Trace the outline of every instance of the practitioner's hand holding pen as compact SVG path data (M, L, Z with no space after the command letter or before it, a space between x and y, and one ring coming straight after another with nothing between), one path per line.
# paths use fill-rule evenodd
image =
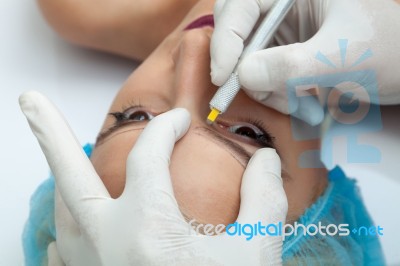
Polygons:
M20 97L20 105L44 153L56 180L56 219L57 243L50 244L48 250L49 262L57 265L133 265L281 265L282 245L282 236L255 236L250 241L246 241L246 237L230 236L226 234L215 236L198 235L182 215L176 200L170 178L169 163L175 142L185 135L190 125L190 114L184 109L175 109L160 115L150 121L140 136L127 159L127 175L124 193L117 199L111 198L107 190L67 124L61 115L48 99L36 92L27 92ZM240 209L237 223L255 224L259 222L263 224L285 222L287 211L287 199L282 185L280 159L273 149L262 149L255 154L249 163L242 180Z
M284 113L291 113L311 124L318 124L323 117L323 109L318 101L305 97L298 97L298 101L288 103L286 83L290 78L321 77L326 74L340 73L361 70L372 70L376 75L379 91L364 93L350 83L340 87L340 91L351 92L359 100L376 104L400 104L400 76L397 72L400 67L399 39L400 33L400 4L393 0L297 0L295 4L276 33L272 47L248 55L238 67L239 80L248 95L264 104ZM211 60L212 80L214 84L220 86L226 81L233 70L244 47L243 43L251 34L260 15L269 11L275 0L217 0L214 11L215 27L211 43Z

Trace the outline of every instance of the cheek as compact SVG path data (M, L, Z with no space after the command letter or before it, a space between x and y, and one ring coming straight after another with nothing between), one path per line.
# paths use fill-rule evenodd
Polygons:
M192 135L184 138L176 145L171 161L171 175L176 199L183 214L191 219L195 219L200 223L221 224L219 223L228 224L234 222L238 214L240 202L240 192L241 178L245 169L232 156L229 152L219 147L215 144L201 137Z
M236 220L240 204L240 191L241 181L244 169L240 163L227 151L202 137L191 134L188 134L176 144L171 159L170 170L172 182L176 199L183 214L201 223L220 224L229 224ZM119 197L123 191L125 185L126 167L126 159L137 138L136 134L122 134L95 149L90 159L113 199Z
M112 198L118 198L124 190L126 178L126 160L140 132L133 131L127 134L120 134L114 138L110 138L107 142L95 148L90 159L92 163Z
M291 179L284 183L284 188L287 196L289 209L288 210L287 222L292 223L298 219L323 193L328 185L327 173L326 169L305 169L299 174L292 175Z
M271 131L271 134L276 136L276 146L282 161L282 169L286 171L289 176L283 186L287 196L289 209L287 218L288 222L292 222L298 219L303 214L306 209L310 207L323 192L327 184L327 171L323 168L319 169L315 168L303 167L300 163L300 156L304 153L310 151L316 151L320 149L320 143L319 139L315 139L307 141L296 140L289 116L274 113L274 127ZM311 162L309 158L307 162ZM316 165L319 162L315 161Z

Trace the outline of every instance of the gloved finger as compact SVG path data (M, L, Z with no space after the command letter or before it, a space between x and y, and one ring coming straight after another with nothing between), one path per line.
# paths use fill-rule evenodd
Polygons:
M264 223L272 223L285 222L287 211L287 200L285 192L283 189L283 184L281 176L281 163L279 157L274 149L259 149L253 156L247 166L242 180L241 191L241 198L240 209L237 221L243 224L248 223L252 224L260 222Z
M313 96L307 96L303 97L298 98L298 107L296 111L292 113L292 117L293 116L307 123L312 126L315 126L323 122L324 116L324 112L323 108L318 100L318 99Z
M304 96L297 95L295 91L286 91L277 93L261 91L252 91L244 89L247 95L259 102L280 112L286 114L290 114L295 117L307 123L312 126L318 125L323 121L324 117L324 109L321 105L319 101L315 97L311 95L307 95L307 92L303 92Z
M213 11L214 17L214 23L217 23L219 18L220 18L221 13L226 2L226 0L217 0L215 3Z
M241 199L239 215L237 221L241 224L256 224L260 223L265 226L272 224L285 223L288 206L286 195L283 186L281 175L281 165L280 158L273 149L260 149L254 154L245 171L242 182L241 191ZM259 243L258 251L255 257L260 258L259 260L269 265L281 265L282 261L282 252L283 238L278 236L269 236L264 229L263 234L254 241ZM258 230L262 230L260 227Z
M173 195L173 191L170 178L170 173L169 168L170 158L175 142L179 140L187 131L190 125L190 113L185 109L181 108L177 108L156 117L147 125L139 137L135 145L129 155L127 161L127 177L125 189L123 196L131 196L136 197L138 193L146 194L156 190L164 191L166 195Z
M270 107L282 112L292 114L311 125L315 125L322 122L324 115L323 109L317 99L310 96L303 97L297 95L298 91L287 91L286 84L293 79L318 76L325 72L327 67L314 58L318 52L313 50L311 42L300 44L295 44L276 47L256 52L245 58L239 67L238 72L241 83L246 89L246 93L251 97ZM267 98L276 95L287 95L288 98L287 111L277 102ZM302 95L308 93L302 91Z
M216 23L220 17L224 6L227 1L225 0L217 0L214 6L213 15L214 13L214 19ZM262 0L257 2L261 11L261 14L263 14L267 12L273 4L275 2L272 0ZM223 15L222 17L224 17Z
M310 45L311 39L309 42L292 44L283 46L274 47L252 53L245 58L243 60L238 68L238 72L241 85L250 91L279 92L281 93L285 91L287 82L291 79L296 78L301 78L317 76L329 67L316 60L315 57L318 51L314 50L314 46Z
M48 259L48 265L51 266L63 266L65 265L58 253L56 242L55 243L54 241L49 244L47 249Z
M290 114L289 109L288 98L286 94L279 93L275 93L260 91L251 91L244 89L245 93L255 100L282 113L286 114ZM291 111L294 110L293 112L297 110L298 106L298 102L297 97L295 100L290 102L290 108L292 108Z
M65 204L56 186L55 191L55 223L57 235L57 244L60 251L59 254L62 257L66 258L70 258L74 251L73 249L77 246L78 240L81 236L81 230L85 230L85 228L79 229L78 225L72 216L69 210Z
M274 2L271 0L250 0L246 1L240 0L231 0L224 3L221 10L220 9L222 4L218 2L216 15L214 13L215 21L215 26L211 41L211 73L212 81L215 85L220 86L226 81L233 70L243 49L243 43L250 34L260 15L266 11Z
M89 160L66 122L55 106L45 97L37 92L31 91L21 95L19 99L20 106L27 119L32 130L38 141L50 167L55 177L57 186L65 202L78 224L81 225L83 217L87 217L93 208L93 201L87 200L87 198L105 197L109 198L109 194L103 184ZM83 213L87 216L82 215Z

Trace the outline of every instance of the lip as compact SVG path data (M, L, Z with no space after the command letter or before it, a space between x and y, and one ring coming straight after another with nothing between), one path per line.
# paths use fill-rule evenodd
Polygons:
M186 26L184 30L189 30L201 28L209 26L213 28L214 28L214 19L212 14L208 15L205 15L198 18L192 22L187 26Z

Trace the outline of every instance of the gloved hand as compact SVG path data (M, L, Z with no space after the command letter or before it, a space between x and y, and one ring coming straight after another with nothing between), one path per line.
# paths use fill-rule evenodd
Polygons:
M48 266L63 266L65 265L58 253L56 241L54 241L49 244L47 249L48 261Z
M281 264L282 237L274 236L254 236L251 241L246 241L244 236L235 237L224 234L216 236L198 235L182 215L175 199L170 179L169 166L170 158L175 142L183 136L189 128L190 114L184 109L176 109L160 115L150 121L138 139L127 160L127 174L125 190L119 198L112 199L70 129L57 110L45 97L35 92L27 92L20 97L20 105L46 157L56 180L56 213L57 249L51 243L49 256L52 261L59 262L58 254L67 265L244 265L277 265ZM259 222L263 224L285 222L287 211L287 200L282 186L280 161L275 151L271 149L263 149L256 152L245 171L242 182L240 212L236 222L253 224Z
M376 73L379 89L378 95L374 92L366 93L349 82L339 89L343 92L352 92L357 99L376 104L400 104L400 75L396 72L400 67L399 45L397 39L400 34L400 5L393 0L298 0L278 30L271 48L255 52L242 61L238 69L239 79L247 94L254 99L283 113L291 113L311 124L316 124L323 118L323 110L317 101L304 97L304 101L288 103L286 88L286 82L292 78L317 77L328 74L358 70L371 69ZM274 0L217 0L214 11L215 27L211 42L211 58L212 80L214 84L220 86L228 79L243 49L243 42L248 37L260 15L266 13L272 6ZM317 54L323 54L330 62L322 63L316 59ZM339 48L338 40L347 40L348 47ZM364 61L358 61L365 54Z

